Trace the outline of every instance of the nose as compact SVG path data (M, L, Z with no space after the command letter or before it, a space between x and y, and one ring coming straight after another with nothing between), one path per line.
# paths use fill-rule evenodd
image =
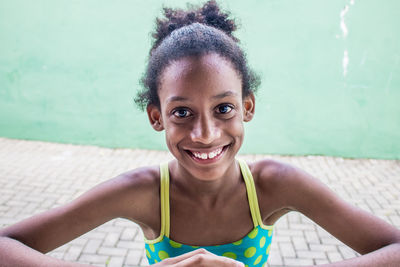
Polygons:
M197 142L205 144L210 144L214 141L221 137L221 129L213 119L206 116L201 116L196 119L194 123L193 127L191 131L190 136L193 142Z

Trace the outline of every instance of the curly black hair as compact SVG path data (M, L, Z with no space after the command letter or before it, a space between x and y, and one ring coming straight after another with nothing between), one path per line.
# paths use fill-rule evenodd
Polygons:
M155 105L160 108L160 103L158 95L159 79L162 72L171 62L187 56L199 56L211 53L215 53L231 62L241 78L242 84L242 91L244 97L255 91L260 84L260 77L248 67L246 57L243 51L239 46L239 40L231 34L237 29L235 21L229 18L229 13L221 11L215 0L210 0L201 7L190 7L186 10L166 8L163 9L165 18L156 18L156 31L151 35L154 39L153 45L150 51L147 68L141 80L144 89L138 93L135 99L136 104L143 110L149 105Z

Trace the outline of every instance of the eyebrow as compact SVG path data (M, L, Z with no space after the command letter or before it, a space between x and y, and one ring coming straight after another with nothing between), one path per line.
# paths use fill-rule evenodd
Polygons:
M236 92L232 91L226 91L226 92L216 95L211 98L215 99L219 99L224 98L230 96L236 96L237 94Z
M230 91L226 91L226 92L213 96L212 95L212 99L221 99L230 96L236 96L237 94L236 92ZM188 98L183 97L179 96L170 96L166 101L167 103L174 102L184 101L188 101Z
M181 101L187 101L188 99L184 97L176 96L171 96L173 97L169 97L166 101L167 103Z

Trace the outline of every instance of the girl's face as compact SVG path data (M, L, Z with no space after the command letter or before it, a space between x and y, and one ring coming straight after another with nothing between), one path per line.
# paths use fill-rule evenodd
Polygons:
M158 131L165 129L168 148L178 161L179 165L194 177L203 180L213 180L222 176L233 166L235 157L242 144L244 132L243 121L250 121L254 113L254 98L252 94L242 99L242 93L241 78L229 62L215 53L197 57L188 57L172 62L163 72L160 80L159 95L161 110L154 106L149 106L147 110L152 127Z

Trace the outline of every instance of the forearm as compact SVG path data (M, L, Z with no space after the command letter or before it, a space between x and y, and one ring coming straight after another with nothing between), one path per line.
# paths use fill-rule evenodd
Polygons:
M395 267L400 266L400 243L396 243L384 247L375 251L368 253L356 258L353 258L339 262L323 265L320 266L331 267L350 267L355 266L359 267L376 266Z
M25 267L23 266L36 267L56 266L63 267L87 267L90 265L84 265L76 263L71 263L50 257L35 250L14 239L9 238L5 237L0 237L0 262L2 267Z

